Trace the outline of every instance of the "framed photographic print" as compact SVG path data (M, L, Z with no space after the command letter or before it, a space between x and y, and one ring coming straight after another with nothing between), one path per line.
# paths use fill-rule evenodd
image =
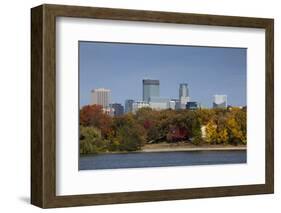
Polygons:
M274 19L224 16L133 10L55 5L42 5L31 9L31 72L32 92L31 191L31 204L44 208L185 199L274 193L274 52Z

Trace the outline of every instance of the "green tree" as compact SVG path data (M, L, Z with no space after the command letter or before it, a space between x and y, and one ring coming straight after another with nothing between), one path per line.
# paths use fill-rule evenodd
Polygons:
M132 115L125 115L118 117L114 118L113 129L114 127L115 134L114 136L115 144L118 144L118 149L121 151L133 151L140 150L143 145L145 144L146 140L146 136L145 131L142 126L138 124L135 120Z
M101 132L97 129L93 127L88 127L80 126L80 154L86 154L102 152L106 151L106 143L102 138L101 136Z

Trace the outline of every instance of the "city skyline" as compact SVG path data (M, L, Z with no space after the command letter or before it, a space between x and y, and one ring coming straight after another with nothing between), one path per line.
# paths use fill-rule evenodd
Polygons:
M179 85L183 83L188 83L190 100L199 102L205 107L212 107L212 97L216 94L227 94L228 98L228 104L238 106L242 106L246 105L246 49L240 48L222 48L179 46L155 45L121 44L111 43L79 42L80 78L80 106L90 104L91 91L95 88L106 88L111 90L112 99L111 103L119 103L125 106L125 100L130 99L140 102L143 98L143 89L141 84L144 79L157 79L160 83L160 96L171 99L179 97ZM170 61L160 59L168 58L168 56L172 57ZM174 74L167 75L169 71ZM198 58L202 58L201 62ZM135 65L135 69L131 68Z
M202 108L201 103L196 101L190 101L188 83L181 83L179 86L179 100L172 97L166 98L160 97L160 81L155 79L143 79L143 93L142 100L136 99L126 99L124 104L120 103L115 103L111 102L111 90L104 88L96 88L92 90L92 102L89 104L97 104L102 106L104 111L110 114L115 115L121 115L124 113L132 112L135 113L139 109L143 107L149 107L153 109L159 110L168 109L195 109ZM227 94L215 94L212 101L213 105L212 108L226 108L231 105L227 105ZM245 107L243 106L236 106L239 107ZM115 111L119 111L116 113Z

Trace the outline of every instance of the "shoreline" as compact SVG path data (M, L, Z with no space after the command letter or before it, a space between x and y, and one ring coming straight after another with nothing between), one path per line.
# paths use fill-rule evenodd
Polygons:
M119 154L140 153L151 153L156 152L154 153L169 152L186 152L207 151L242 151L247 150L247 146L245 145L236 145L238 146L230 145L211 145L207 144L199 145L188 144L184 143L176 144L160 143L162 144L148 144L143 146L142 150L132 151L120 151L106 152L87 154L80 154L80 156L84 156L91 155L96 154L94 155L105 154Z
M238 151L247 150L247 147L237 146L235 147L199 147L193 148L189 147L183 148L173 148L165 149L167 148L151 149L143 149L139 151L135 151L138 152L167 152L186 151L190 152L195 151Z
M244 145L238 145L236 146L232 145L214 144L212 145L204 143L205 144L196 145L189 143L181 142L173 144L169 143L149 144L144 145L141 151L142 152L158 152L177 151L218 151L222 150L223 151L242 150L246 150L248 146Z

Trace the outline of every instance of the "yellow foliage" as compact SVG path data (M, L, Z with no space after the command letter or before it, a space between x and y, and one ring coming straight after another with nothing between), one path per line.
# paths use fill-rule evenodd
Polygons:
M224 128L218 132L218 136L217 141L219 143L227 143L229 138L228 135L227 129L225 128Z
M217 137L217 126L211 121L207 123L206 128L206 140L208 143L212 143L216 141Z
M243 134L239 125L235 119L236 118L232 117L227 120L227 125L233 137L240 140L241 141L245 141L245 136Z

